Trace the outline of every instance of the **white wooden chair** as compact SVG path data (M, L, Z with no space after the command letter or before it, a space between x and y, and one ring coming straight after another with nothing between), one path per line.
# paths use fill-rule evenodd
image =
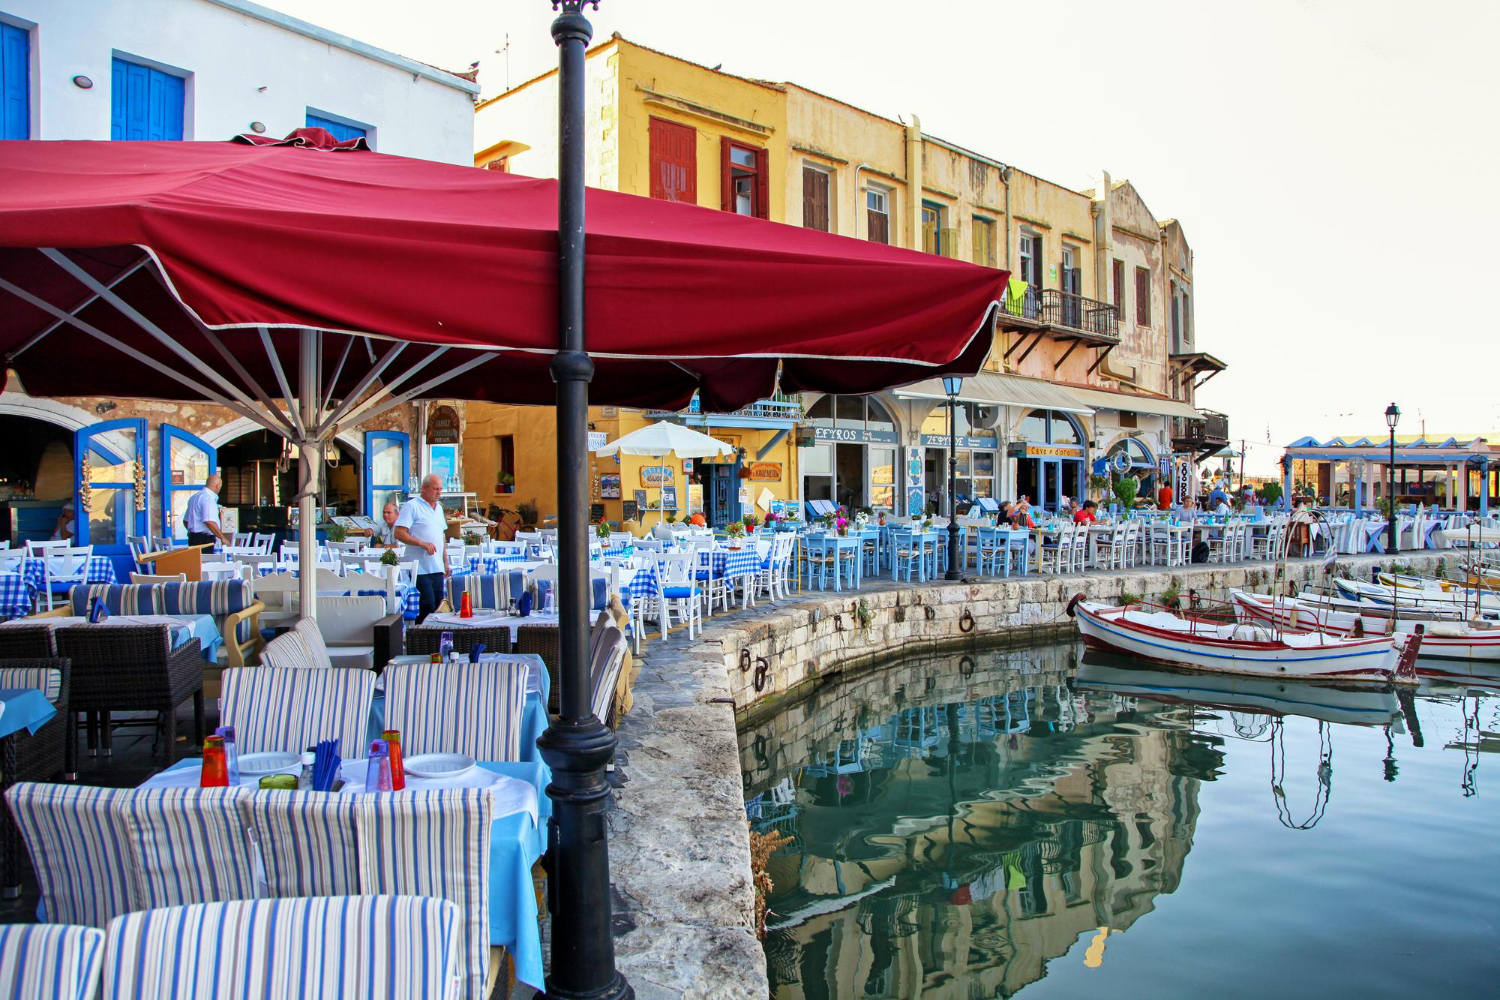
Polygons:
M65 597L73 586L86 584L90 558L92 554L92 546L75 547L64 544L55 546L49 546L43 549L43 590L48 611L52 608L54 592L60 586Z
M255 545L253 532L237 532L232 534L232 547L236 549L247 549Z
M657 577L660 596L658 614L663 640L667 638L671 619L675 616L679 623L687 625L690 642L702 627L701 600L702 591L697 587L694 578L695 558L693 553L662 554L657 561Z

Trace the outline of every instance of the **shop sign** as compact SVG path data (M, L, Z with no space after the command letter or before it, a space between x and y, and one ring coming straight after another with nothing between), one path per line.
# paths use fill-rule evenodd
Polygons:
M608 437L607 432L597 431L589 431L587 434L587 450L593 452L598 450L606 445Z
M749 464L747 468L749 473L748 478L753 481L770 482L779 482L782 478L782 463L758 462Z
M1029 458L1062 458L1076 460L1083 459L1083 450L1080 446L1060 445L1052 445L1041 443L1026 442L1012 446L1012 454L1018 457Z
M842 443L877 444L894 444L898 442L898 437L895 431L883 431L851 427L826 427L820 426L815 428L815 438L819 441L830 441Z
M454 408L447 405L441 405L434 408L429 416L426 438L426 444L458 444L462 438L459 418Z
M641 466L640 471L640 477L641 485L645 487L658 487L673 484L675 469L671 466L657 465L659 466Z
M956 436L954 440L958 449L979 450L992 450L996 448L996 440L992 437ZM926 448L932 448L946 450L948 446L948 436L944 434L924 434L921 438L921 445Z

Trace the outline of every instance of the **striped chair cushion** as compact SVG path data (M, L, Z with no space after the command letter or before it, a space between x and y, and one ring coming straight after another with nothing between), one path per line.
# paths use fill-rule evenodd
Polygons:
M222 626L224 617L242 611L254 601L249 581L239 579L219 579L221 580L162 584L158 585L163 614L210 615ZM238 624L236 635L237 642L246 642L251 636L251 622L247 620Z
M411 755L434 752L463 753L482 761L519 761L521 720L526 698L527 664L523 661L485 660L477 664L407 664L388 667L385 673L387 727L401 731L403 754Z
M139 908L129 873L128 835L122 813L113 806L131 795L134 791L65 784L45 784L17 782L6 794L7 802L24 839L38 881L46 917L54 922L101 927L117 915Z
M235 726L240 753L271 751L300 752L324 739L339 739L339 754L346 759L364 758L367 750L364 740L376 679L374 672L357 669L313 670L264 666L229 669L223 673L221 701L221 724Z
M104 974L105 1000L183 1000L212 997L216 1000L375 1000L421 1000L454 996L461 916L456 905L439 899L389 895L236 901L141 911L111 921L106 944L112 957Z
M293 630L301 639L313 666L326 669L332 666L323 636L316 621L311 618L304 617L298 620Z
M591 577L591 610L600 610L607 607L609 595L609 582L605 577ZM525 591L525 574L519 571L512 571L507 575L511 594L518 595ZM538 580L538 595L543 600L554 584L554 580Z
M300 632L293 630L278 635L264 646L260 656L263 666L290 669L315 669L320 666L309 649L303 636ZM326 658L326 647L324 653Z
M140 909L255 897L255 870L236 802L248 792L239 788L155 788L134 790L130 796L114 803L123 816Z
M96 597L103 598L110 613L116 615L149 615L167 613L162 611L156 586L147 584L93 584L72 587L70 598L73 615L86 615L91 600Z
M267 893L272 896L291 897L354 895L359 893L355 827L356 797L347 795L311 795L296 792L255 790L237 800L241 821L256 843L264 870Z
M48 924L0 924L0 998L48 998L52 1000L91 1000L96 995L103 959L105 935L102 930L90 927Z
M510 596L510 574L488 574L472 573L462 576L449 578L447 586L447 596L455 609L461 607L461 595L468 592L473 607L479 609L508 610Z
M61 691L61 671L55 669L42 667L16 667L14 668L0 668L0 688L13 689L28 688L41 690L47 699L54 702L59 698Z
M354 795L359 805L358 840L362 893L420 895L449 900L458 906L460 922L459 969L467 987L460 994L475 1000L482 998L488 972L490 845L494 805L488 790L471 788L412 791L398 795Z

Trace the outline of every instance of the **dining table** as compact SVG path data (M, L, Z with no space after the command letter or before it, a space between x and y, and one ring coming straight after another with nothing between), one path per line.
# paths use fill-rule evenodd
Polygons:
M118 578L112 561L109 556L91 554L88 559L84 582L88 584L115 584ZM28 556L21 561L21 572L38 592L44 591L47 585L46 564L44 558L37 556Z
M32 688L0 688L0 799L15 782L18 768L16 738L22 731L33 734L57 715L56 707L43 690ZM19 839L13 834L0 838L0 844L4 844L3 872L0 881L0 898L15 899L21 894L22 870Z
M552 813L552 802L544 792L551 779L550 769L541 761L513 762L478 762L472 771L454 778L434 779L407 774L406 790L470 787L490 788L496 804L490 844L489 927L491 945L505 948L512 954L516 978L538 990L545 986L542 949L532 868L547 848L546 829ZM196 787L201 782L201 759L185 759L141 783L140 788ZM338 794L404 794L404 792L366 793L364 789L364 759L345 760L339 774L344 783ZM257 788L258 777L240 776L240 787Z
M217 624L211 615L111 615L103 621L92 623L84 616L67 615L44 617L18 618L0 623L0 628L40 625L50 629L78 626L100 628L165 624L169 626L173 648L177 648L190 641L196 640L205 659L212 659L222 641Z
M35 608L37 588L22 572L0 573L0 618L12 618L30 615Z

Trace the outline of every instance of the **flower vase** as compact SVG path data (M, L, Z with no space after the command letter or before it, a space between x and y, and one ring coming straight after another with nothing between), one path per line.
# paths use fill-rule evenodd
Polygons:
M837 529L839 537L847 537L848 533L848 527L841 527Z

